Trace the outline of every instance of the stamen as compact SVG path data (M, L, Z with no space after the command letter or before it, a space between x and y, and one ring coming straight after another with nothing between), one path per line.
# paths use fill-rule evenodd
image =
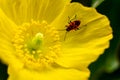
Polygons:
M31 23L27 23L19 27L16 31L13 41L13 45L16 51L16 57L17 57L23 62L25 67L30 69L39 70L43 69L44 68L48 68L52 67L52 64L56 62L54 61L59 57L60 51L60 45L58 32L56 31L55 30L52 26L48 25L44 20L41 24L38 22L32 21Z

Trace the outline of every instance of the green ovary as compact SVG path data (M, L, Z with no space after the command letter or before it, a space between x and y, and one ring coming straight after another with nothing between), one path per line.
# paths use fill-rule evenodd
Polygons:
M43 34L39 32L39 33L36 34L35 37L32 38L32 40L27 41L27 47L31 55L32 54L33 55L35 59L40 58L38 57L41 52L42 52L43 42Z

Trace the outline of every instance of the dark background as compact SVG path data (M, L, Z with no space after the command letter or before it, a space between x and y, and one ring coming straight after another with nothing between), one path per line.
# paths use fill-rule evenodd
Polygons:
M113 33L114 37L111 41L110 44L110 48L105 51L103 55L100 56L98 60L90 65L89 68L91 71L91 73L90 80L120 80L120 67L119 63L120 59L120 0L106 0L102 3L96 8L99 13L106 15L109 19L111 23L110 24L113 30ZM3 64L0 61L0 80L7 80L8 75L7 74L7 66ZM90 7L92 3L92 0L73 0L73 2L79 2L86 6L89 6Z

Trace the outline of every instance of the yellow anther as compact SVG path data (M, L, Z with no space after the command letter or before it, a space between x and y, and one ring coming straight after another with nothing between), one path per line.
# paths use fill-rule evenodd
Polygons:
M23 47L23 45L14 46L17 48L15 49L20 49L20 51Z
M39 53L43 52L41 50L37 50L37 53L41 54Z
M36 54L36 51L32 51L32 54Z
M27 48L24 49L25 54L29 54L29 52Z

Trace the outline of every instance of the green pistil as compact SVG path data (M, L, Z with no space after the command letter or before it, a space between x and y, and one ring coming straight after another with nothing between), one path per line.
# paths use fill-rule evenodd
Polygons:
M35 58L37 58L39 54L42 50L43 40L43 34L39 33L38 33L34 36L36 37L34 37L27 42L27 47L29 51L32 55L34 55Z

